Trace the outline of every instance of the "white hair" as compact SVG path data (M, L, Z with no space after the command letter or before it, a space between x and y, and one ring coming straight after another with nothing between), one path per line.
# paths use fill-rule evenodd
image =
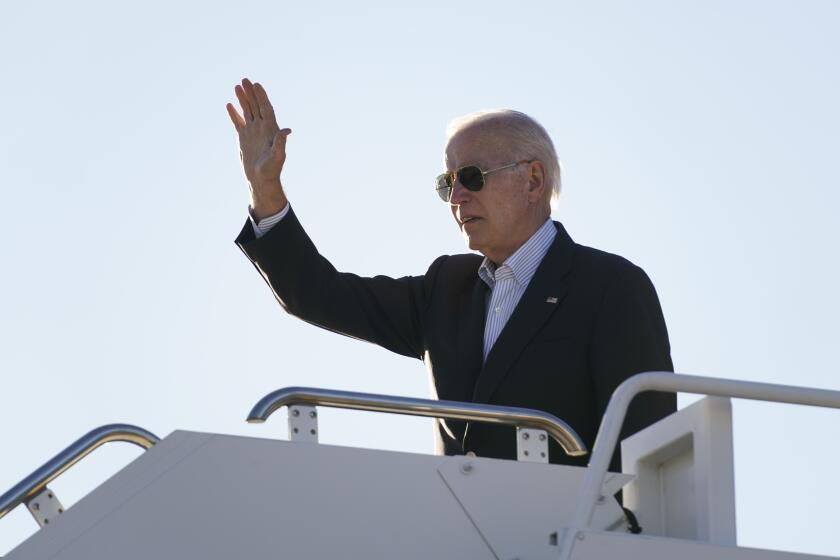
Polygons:
M478 111L452 120L446 128L447 145L456 134L475 126L490 126L502 130L503 137L509 144L514 153L511 155L519 159L532 159L541 161L545 167L547 185L550 193L549 200L551 207L555 207L561 191L561 166L553 142L544 127L531 117L521 112L509 109L492 109Z

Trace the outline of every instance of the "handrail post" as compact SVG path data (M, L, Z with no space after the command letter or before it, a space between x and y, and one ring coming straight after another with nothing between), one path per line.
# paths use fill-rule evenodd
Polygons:
M646 391L677 392L822 407L840 409L840 391L825 390L801 387L695 376L665 372L648 372L638 374L624 381L614 392L608 405L596 438L591 459L578 492L575 511L562 540L560 558L566 560L570 558L576 537L579 532L587 529L594 513L600 490L605 479L611 458L617 444L621 428L630 403L635 396Z
M63 513L63 507L52 492L47 489L48 484L96 448L108 442L119 441L131 443L146 449L150 448L160 440L157 436L143 428L126 424L112 424L99 427L87 433L44 464L0 497L0 519L21 503L28 503L43 496L44 500L39 500L36 508L30 507L30 511L41 527L47 523L50 515L42 514L41 503L51 502L48 510L53 515Z

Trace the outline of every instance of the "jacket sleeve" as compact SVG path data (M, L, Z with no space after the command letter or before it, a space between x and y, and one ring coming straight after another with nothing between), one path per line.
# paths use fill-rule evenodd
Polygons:
M590 350L590 356L598 417L602 418L614 390L626 379L638 373L649 371L673 371L668 334L659 301L652 283L642 269L631 264L621 270L606 289L594 330ZM621 431L621 440L675 411L676 407L676 395L671 393L647 392L636 397L630 406ZM610 469L620 470L620 455L617 448Z
M246 221L245 226L235 242L254 265L270 287L279 303L287 312L315 325L342 334L374 343L397 353L422 359L424 353L423 318L433 278L444 257L437 259L425 276L404 277L398 279L382 276L368 278L337 271L329 261L321 256L291 209L284 218L261 237L256 238L250 221Z

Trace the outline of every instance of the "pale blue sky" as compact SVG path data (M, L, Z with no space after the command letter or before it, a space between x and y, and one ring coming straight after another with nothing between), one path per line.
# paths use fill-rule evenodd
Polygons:
M837 219L840 75L837 2L419 2L414 4L361 2L118 3L84 2L7 3L0 14L0 98L4 113L0 146L0 234L3 240L0 283L0 442L0 492L9 487L67 444L96 425L133 422L164 436L176 428L285 438L282 419L252 427L242 421L252 404L270 390L293 384L427 397L429 393L422 364L312 327L285 315L233 241L245 220L247 193L225 105L242 75L264 83L283 125L292 127L284 182L297 213L320 248L339 268L365 274L421 274L437 255L466 250L450 216L431 188L440 168L444 127L451 118L484 107L513 107L535 116L551 132L566 170L563 195L556 214L576 241L623 255L648 270L659 292L671 336L674 362L679 372L840 389L836 356L840 310ZM744 545L840 555L837 530L840 412L738 402L734 403L739 540ZM431 428L426 420L327 411L322 415L323 441L431 453ZM135 456L136 450L106 446L52 485L69 505ZM36 528L21 508L0 522L0 555Z

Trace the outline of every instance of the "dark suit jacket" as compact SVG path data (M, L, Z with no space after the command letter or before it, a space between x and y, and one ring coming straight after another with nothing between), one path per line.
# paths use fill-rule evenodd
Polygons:
M591 450L604 410L614 389L632 374L650 370L673 371L666 327L654 288L644 271L621 257L576 244L556 221L557 235L483 366L482 357L487 287L476 274L483 257L473 254L441 256L432 263L425 275L395 279L383 276L368 278L338 271L321 256L292 211L259 240L247 221L236 242L270 286L279 302L288 312L314 324L345 335L369 341L400 354L424 360L439 399L535 408L557 415L574 428ZM486 423L438 422L437 451L453 455L473 451L481 457L516 458L515 429ZM623 438L676 410L675 395L648 392L635 399L624 424ZM585 465L587 458L568 458L552 440L549 455L554 463ZM618 452L610 468L620 470Z

